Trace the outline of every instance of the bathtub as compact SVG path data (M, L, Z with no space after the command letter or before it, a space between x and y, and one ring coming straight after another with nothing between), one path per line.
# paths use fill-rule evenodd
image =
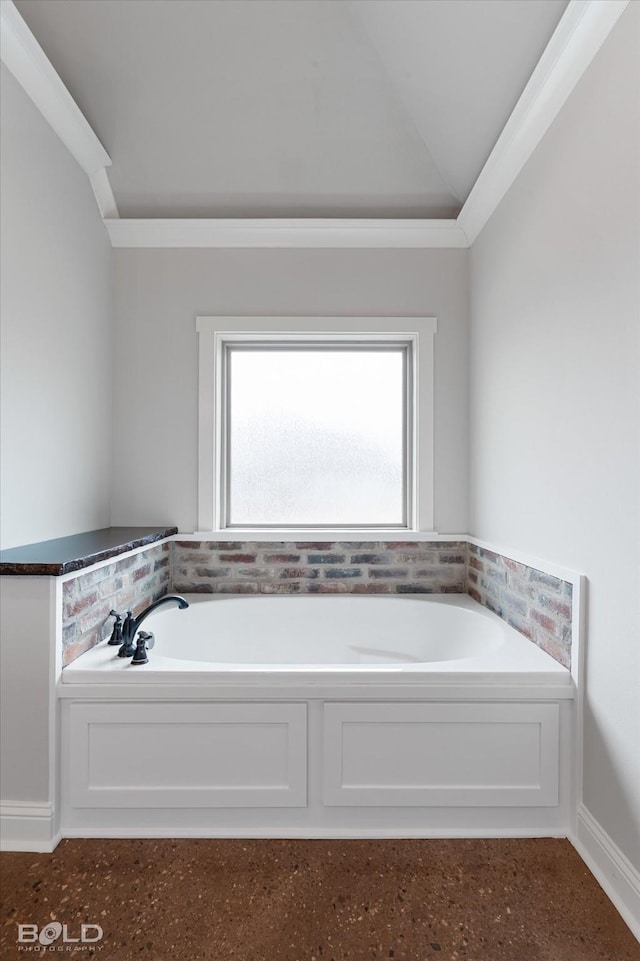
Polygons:
M319 837L554 836L567 834L572 787L573 687L569 672L518 632L465 595L417 596L195 596L188 609L162 608L143 623L156 636L148 665L134 666L104 641L63 669L57 685L61 746L61 835L69 837Z
M161 608L144 622L144 629L153 633L155 640L148 664L139 666L117 656L117 648L103 642L63 670L63 683L138 683L174 675L185 681L188 674L199 678L280 675L296 676L351 675L363 681L363 675L406 675L429 677L446 674L513 676L519 680L569 682L568 672L542 650L467 595L383 596L336 595L304 596L186 595L190 605L185 611L174 607Z

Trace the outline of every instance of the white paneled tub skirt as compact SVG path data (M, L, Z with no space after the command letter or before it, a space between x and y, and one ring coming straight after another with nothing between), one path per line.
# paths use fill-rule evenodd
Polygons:
M143 623L156 639L147 665L134 666L105 641L64 668L58 688L61 711L62 836L447 836L554 835L567 832L573 777L573 684L569 672L517 631L465 595L383 596L299 596L187 595L189 609L162 608Z

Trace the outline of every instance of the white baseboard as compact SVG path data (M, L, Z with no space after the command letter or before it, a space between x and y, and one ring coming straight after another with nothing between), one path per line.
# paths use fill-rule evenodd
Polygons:
M229 839L252 839L265 840L278 839L301 840L408 840L415 839L419 840L545 838L565 838L566 834L561 831L527 828L502 829L496 828L460 829L446 829L391 828L381 827L369 828L335 827L254 827L206 828L202 827L188 828L168 824L150 829L135 827L92 827L66 828L63 834L64 838L103 839L208 839L216 840Z
M0 851L17 851L43 853L49 853L54 850L60 839L55 832L53 808L50 803L42 803L11 801L0 801Z
M569 837L572 843L603 889L623 918L636 938L640 941L640 874L633 866L594 817L583 804L578 809L576 837Z

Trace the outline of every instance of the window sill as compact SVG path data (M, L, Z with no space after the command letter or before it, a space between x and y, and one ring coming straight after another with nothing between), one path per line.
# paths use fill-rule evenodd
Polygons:
M402 542L437 541L447 541L463 539L465 535L438 534L434 531L418 531L399 528L363 529L293 529L289 528L275 529L245 529L228 529L216 531L200 531L176 534L176 539L198 541L266 541L283 542L302 541L315 543L355 541L362 542L374 542L387 541Z

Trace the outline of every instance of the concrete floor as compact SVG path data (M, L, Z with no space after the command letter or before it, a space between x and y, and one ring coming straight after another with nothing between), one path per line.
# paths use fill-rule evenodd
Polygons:
M18 924L66 924L68 937L79 937L81 923L99 924L105 934L94 946L63 942L64 933L53 942L57 950L38 955L72 958L102 957L106 961L197 961L374 961L640 961L640 946L568 841L541 840L402 840L364 841L210 840L71 840L62 842L52 855L5 853L0 858L2 886L1 958L22 959L30 955L18 946Z

